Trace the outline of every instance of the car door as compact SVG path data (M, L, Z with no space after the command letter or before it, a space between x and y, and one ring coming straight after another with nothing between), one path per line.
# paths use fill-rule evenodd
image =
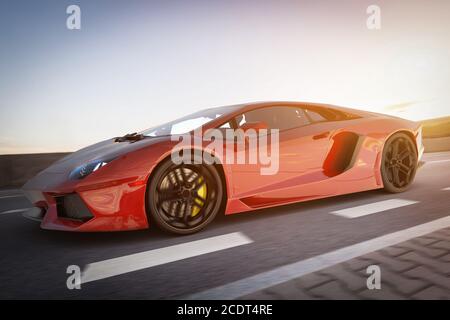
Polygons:
M319 174L329 145L329 134L314 126L302 108L298 106L271 106L250 111L235 118L238 129L246 123L260 121L266 123L269 130L267 148L271 150L272 144L277 142L276 137L273 130L278 130L279 134L278 147L279 152L271 156L272 161L278 161L278 169L275 174L263 175L261 170L264 166L260 163L254 164L232 164L231 167L235 198L246 198L251 202L252 197L259 196L258 205L263 205L264 202L283 202L282 196L280 197L279 191L296 185L304 175L308 179L319 179L313 176ZM259 153L265 150L258 150Z

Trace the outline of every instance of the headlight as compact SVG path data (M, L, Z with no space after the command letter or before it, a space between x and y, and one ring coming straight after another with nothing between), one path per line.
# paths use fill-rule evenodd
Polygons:
M83 179L84 178L90 174L98 170L102 167L108 164L111 160L107 161L103 160L94 160L96 161L89 162L74 169L69 175L70 179L75 180Z

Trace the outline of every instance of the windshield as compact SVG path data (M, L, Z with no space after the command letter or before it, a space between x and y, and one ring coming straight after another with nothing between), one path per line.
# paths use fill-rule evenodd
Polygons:
M154 137L172 135L184 134L194 130L223 115L231 112L238 108L237 106L228 106L226 107L213 108L202 110L192 114L171 122L155 127L146 130L141 133L145 136Z

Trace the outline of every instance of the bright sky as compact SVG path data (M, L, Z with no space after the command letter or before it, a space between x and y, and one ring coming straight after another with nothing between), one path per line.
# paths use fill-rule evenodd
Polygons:
M204 108L252 101L285 100L324 102L391 114L414 120L450 115L450 0L401 0L285 1L240 0L214 1L187 0L171 1L89 1L63 0L43 1L1 0L0 6L0 154L71 151L107 138L141 130L185 115ZM67 30L66 25L66 7L75 3L81 7L81 30ZM366 27L367 7L376 3L381 9L381 30L370 30Z

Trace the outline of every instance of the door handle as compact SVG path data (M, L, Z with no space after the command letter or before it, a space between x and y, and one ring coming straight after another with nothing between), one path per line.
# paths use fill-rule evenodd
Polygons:
M324 132L313 136L313 139L316 140L326 138L329 136L330 132L328 131L326 132Z

